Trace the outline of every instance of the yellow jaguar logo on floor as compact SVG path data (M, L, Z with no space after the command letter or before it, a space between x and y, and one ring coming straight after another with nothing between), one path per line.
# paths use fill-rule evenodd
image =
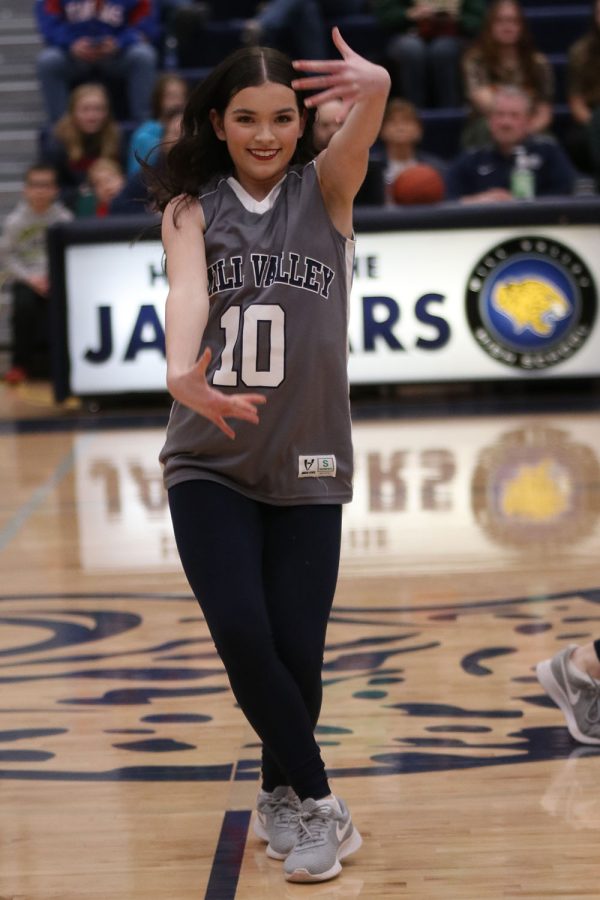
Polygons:
M566 318L572 310L571 304L556 287L538 279L531 279L519 282L510 282L498 285L493 295L493 305L510 319L516 332L521 334L527 327L540 337L551 335L555 328L556 323Z

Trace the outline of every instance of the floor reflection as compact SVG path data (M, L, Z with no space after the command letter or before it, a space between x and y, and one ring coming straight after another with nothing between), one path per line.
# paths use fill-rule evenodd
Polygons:
M594 416L480 418L437 421L358 422L355 426L355 500L344 511L343 562L346 571L390 574L427 569L434 554L438 564L454 569L496 567L509 553L533 557L578 550L585 553L598 546L600 502L600 423ZM157 458L163 438L162 428L76 435L73 444L80 565L85 570L176 570L179 565Z

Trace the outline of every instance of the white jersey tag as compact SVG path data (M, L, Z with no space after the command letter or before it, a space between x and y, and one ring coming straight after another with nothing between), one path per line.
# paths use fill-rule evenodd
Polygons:
M299 467L298 478L315 477L336 477L336 459L335 455L299 455Z

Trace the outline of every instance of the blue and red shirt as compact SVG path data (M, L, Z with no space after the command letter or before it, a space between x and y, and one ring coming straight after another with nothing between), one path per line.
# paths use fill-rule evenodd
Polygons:
M36 0L35 11L40 31L47 45L68 49L77 40L84 37L100 40L107 37L113 38L121 49L143 40L154 42L158 38L159 26L154 0Z

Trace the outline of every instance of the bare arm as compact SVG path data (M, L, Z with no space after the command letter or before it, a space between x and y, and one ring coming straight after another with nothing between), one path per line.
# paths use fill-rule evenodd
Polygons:
M199 204L180 206L177 227L174 221L174 206L181 201L177 197L165 210L162 225L162 237L167 259L167 270L169 285L166 307L167 388L177 387L178 378L192 367L196 361L208 317L209 303L207 288L207 270L204 248L203 215Z
M494 89L488 86L483 86L473 90L468 97L474 109L480 114L487 115L492 109L494 98Z
M303 71L326 73L293 81L293 87L300 89L323 88L306 101L307 105L316 106L338 97L353 104L344 123L317 160L317 171L325 203L334 224L339 231L349 236L352 232L352 202L364 179L367 168L369 150L379 133L390 86L390 77L385 69L372 63L355 53L343 39L338 29L334 28L332 33L333 41L343 58L339 60L321 61L302 60L294 63L295 68Z
M587 124L593 115L590 108L581 95L575 94L570 94L568 98L568 103L573 119L580 124Z
M543 131L551 125L553 114L552 104L542 101L536 105L533 111L530 124L530 133L537 134Z
M204 221L200 204L191 202L179 207L177 227L173 215L175 206L179 202L177 197L165 210L162 227L163 244L166 252L169 287L166 306L167 387L172 396L178 401L211 421L231 439L236 434L224 419L232 417L258 424L256 405L265 402L265 397L257 394L226 394L211 387L206 380L206 372L211 359L211 351L207 348L198 360L199 349L208 319L209 307L207 268L204 244Z
M503 188L491 188L475 194L467 195L460 197L460 202L464 204L491 203L510 201L514 199L511 193L507 190Z

